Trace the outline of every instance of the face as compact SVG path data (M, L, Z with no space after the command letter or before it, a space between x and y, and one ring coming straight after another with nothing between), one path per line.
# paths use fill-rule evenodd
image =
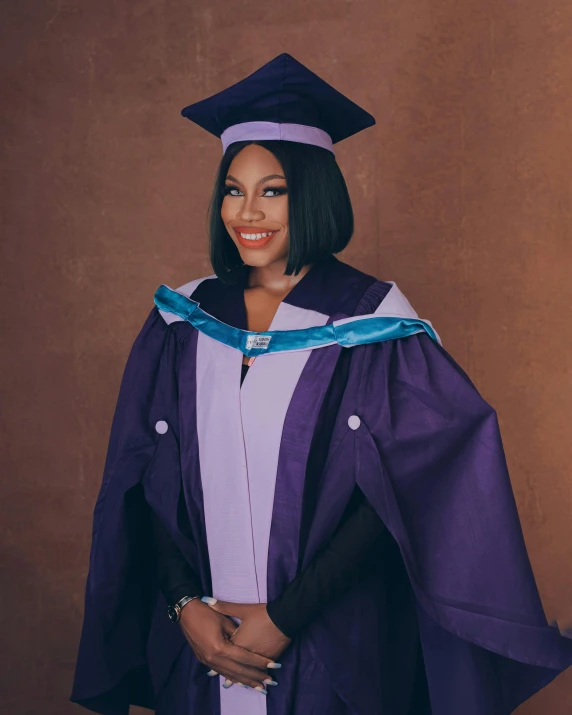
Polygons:
M221 210L221 216L229 234L236 246L244 263L249 266L264 267L287 259L289 242L288 229L288 201L287 186L281 164L271 152L257 144L250 144L239 152L229 166L225 182L225 193Z

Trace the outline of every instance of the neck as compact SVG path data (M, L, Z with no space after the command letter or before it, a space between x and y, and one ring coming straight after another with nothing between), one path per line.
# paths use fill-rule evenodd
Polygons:
M284 272L287 262L286 258L263 267L250 267L247 283L247 288L261 288L275 294L286 294L299 282L310 269L312 264L308 264L302 268L298 275L285 275Z

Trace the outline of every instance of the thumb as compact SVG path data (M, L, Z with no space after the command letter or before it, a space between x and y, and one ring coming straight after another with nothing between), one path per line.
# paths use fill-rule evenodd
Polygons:
M234 636L238 629L239 625L228 617L223 619L221 623L222 630L226 637L230 640Z

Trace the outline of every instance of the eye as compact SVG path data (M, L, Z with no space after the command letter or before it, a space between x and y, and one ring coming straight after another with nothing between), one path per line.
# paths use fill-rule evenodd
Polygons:
M224 187L224 190L223 195L226 196L226 195L237 196L241 194L240 190L236 187L228 185ZM239 192L236 194L230 192L234 192L234 191Z
M284 187L267 187L263 190L265 195L267 191L274 192L275 197L276 196L282 195L287 193L287 189Z
M267 187L263 189L262 197L270 198L286 194L288 189L285 187ZM229 185L224 185L223 196L227 196L228 195L237 197L243 195L241 190L235 186ZM272 192L269 195L268 192Z

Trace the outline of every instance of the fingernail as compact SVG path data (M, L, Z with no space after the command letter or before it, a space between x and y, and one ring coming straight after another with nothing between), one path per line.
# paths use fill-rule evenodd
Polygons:
M265 689L261 686L256 686L254 689L264 694L267 694L267 690Z
M269 668L281 668L281 663L269 662L266 667Z
M217 599L210 597L206 596L201 598L201 601L206 603L209 605L213 605L217 603Z
M225 679L224 684L223 682L223 687L227 688L231 686L233 683L234 682L229 679Z
M207 674L209 676L219 675L218 674L218 672L214 670L210 670Z
M246 688L250 688L250 686L246 684L242 683L238 683L241 687Z
M272 685L274 686L278 685L278 682L271 679L265 679L263 682L268 685Z

